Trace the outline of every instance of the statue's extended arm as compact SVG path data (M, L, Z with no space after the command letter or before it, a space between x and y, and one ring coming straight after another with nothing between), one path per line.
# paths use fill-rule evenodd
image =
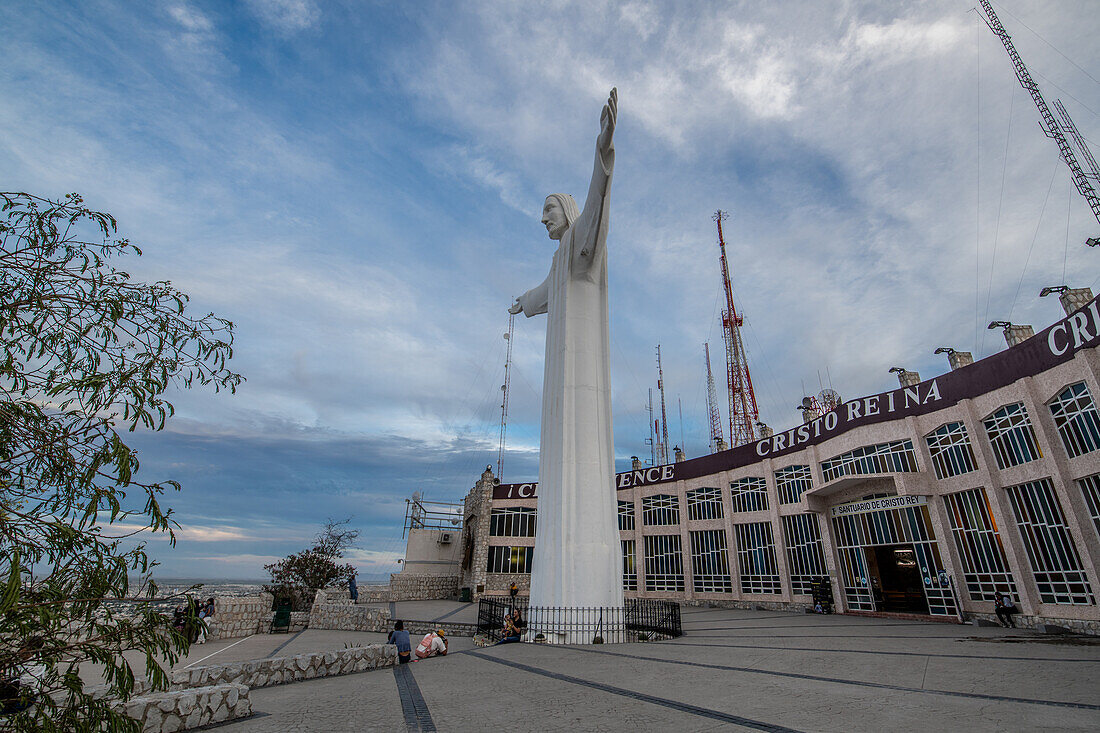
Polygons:
M600 260L601 250L606 240L607 228L606 206L615 158L613 137L617 118L617 88L612 90L601 114L601 131L597 139L594 169L587 197L579 219L574 228L580 237L574 240L573 258L575 266L588 266Z
M513 315L522 312L528 317L547 313L548 309L549 275L542 283L517 298L515 304L508 310Z

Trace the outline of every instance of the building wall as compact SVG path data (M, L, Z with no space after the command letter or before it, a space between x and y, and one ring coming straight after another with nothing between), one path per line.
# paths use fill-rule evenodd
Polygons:
M412 528L408 533L406 553L401 574L450 576L459 574L462 554L461 530L449 531L434 529L422 529ZM446 533L450 538L450 542L442 542Z
M782 517L809 512L817 517L828 575L839 610L849 610L840 578L842 559L830 514L833 507L877 494L925 497L929 524L944 569L952 577L963 614L991 614L992 601L972 599L965 586L962 559L952 531L945 496L978 488L984 489L1017 592L1017 601L1024 623L1060 622L1075 629L1096 633L1100 617L1096 603L1100 595L1100 537L1077 479L1100 473L1100 449L1071 459L1059 435L1048 404L1067 386L1084 382L1094 401L1100 404L1100 312L1092 300L1093 334L1086 327L1076 353L1054 366L1030 358L1039 349L1070 343L1071 330L1064 329L1052 336L1051 331L1073 320L1072 316L1025 343L965 368L1002 385L917 414L854 426L792 452L745 461L746 446L728 452L730 466L689 478L622 487L631 481L619 474L617 499L634 504L635 529L619 532L623 540L634 539L638 588L626 596L798 608L810 605L811 598L792 589ZM1092 593L1092 603L1078 604L1042 602L1022 532L1016 520L1008 487L1049 478ZM529 587L529 575L485 572L490 546L532 546L533 537L490 537L487 526L493 510L537 506L534 489L510 490L511 498L493 498L484 478L467 498L467 517L476 547L468 576L490 594L506 593L508 585L516 577L523 592ZM1020 402L1025 405L1041 455L1034 460L1000 470L982 420L1001 407ZM771 528L780 583L779 592L747 593L741 592L736 524L766 522ZM904 440L912 441L916 470L847 476L825 481L821 462L862 447ZM691 553L691 531L720 529L724 534L733 592L698 592L694 589ZM647 536L679 534L682 549L684 591L645 591L644 543ZM963 422L973 451L976 470L938 480L926 436L950 422ZM774 472L792 465L809 465L813 487L795 504L780 504ZM768 507L763 511L734 512L730 482L747 477L762 477L766 480ZM678 497L681 520L674 526L645 526L642 520L642 500L661 493ZM722 515L721 519L688 520L687 493L703 487L721 488ZM724 454L696 459L696 467L714 465ZM680 469L694 462L676 463L676 475L694 474ZM935 578L925 589L927 595L940 586ZM935 386L935 380L924 381L922 395ZM864 399L864 408L874 404L874 396ZM1037 363L1044 368L1029 371L1028 365Z

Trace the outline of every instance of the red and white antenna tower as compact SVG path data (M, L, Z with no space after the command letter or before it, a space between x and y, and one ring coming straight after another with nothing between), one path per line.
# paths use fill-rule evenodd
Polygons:
M722 221L729 216L719 209L713 217L717 224L720 257L726 301L726 308L721 315L727 354L730 431L732 448L754 441L754 426L759 417L758 409L739 329L743 322L734 305L722 225Z
M661 408L661 422L660 431L658 435L659 440L656 457L660 466L669 463L668 448L668 436L666 410L665 394L663 382L663 374L661 363L660 345L658 344L656 348L656 356L658 372L658 389L660 394Z
M709 343L704 342L707 384L707 401L711 436L710 445L712 454L724 448L724 441L719 407L717 398L716 387L712 372L709 351Z
M508 408L508 399L510 388L510 371L512 351L512 344L514 333L514 314L510 314L508 332L503 336L507 343L507 351L504 383L501 387L503 394L501 407L502 412L498 451L497 472L497 478L501 480L503 475L502 471L506 437L506 431Z

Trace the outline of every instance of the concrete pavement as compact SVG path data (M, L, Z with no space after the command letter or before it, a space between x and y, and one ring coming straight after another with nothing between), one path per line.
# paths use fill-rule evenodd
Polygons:
M1100 645L1055 643L1033 632L889 619L716 609L684 608L684 638L659 643L571 647L516 644L480 649L464 638L451 639L451 655L390 669L252 691L255 718L218 727L236 733L379 730L682 731L734 730L861 731L929 731L1100 730ZM398 617L432 620L457 610L451 618L461 620L477 606L444 602L421 602L416 605L397 604ZM350 633L304 631L289 643L284 652L342 647ZM243 643L219 653L236 657L252 648ZM273 637L252 637L269 643Z

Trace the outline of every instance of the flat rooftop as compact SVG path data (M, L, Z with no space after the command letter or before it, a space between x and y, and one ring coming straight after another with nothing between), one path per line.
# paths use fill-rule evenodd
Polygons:
M765 730L769 731L1100 730L1100 647L1093 638L1048 637L1029 631L882 618L683 607L684 638L637 644L573 647L514 644L478 649L469 638L452 637L450 655L394 668L252 690L253 718L215 726L225 732L498 730L571 731ZM288 655L382 641L382 634L306 630L301 633L214 642L194 647L185 667L209 655L208 663ZM476 604L427 601L395 604L398 618L467 622L476 620Z

